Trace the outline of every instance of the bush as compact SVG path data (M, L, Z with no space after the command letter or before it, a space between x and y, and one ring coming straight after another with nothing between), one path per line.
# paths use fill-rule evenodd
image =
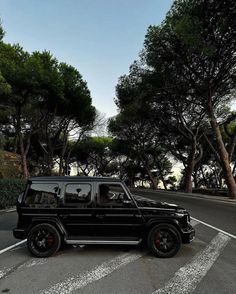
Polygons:
M15 206L18 195L25 189L26 182L25 180L17 179L0 179L0 209L4 209L13 206Z

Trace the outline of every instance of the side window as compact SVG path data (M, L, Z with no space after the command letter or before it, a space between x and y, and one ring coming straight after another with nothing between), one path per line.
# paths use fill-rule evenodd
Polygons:
M58 197L57 195L59 188L57 184L49 183L38 183L40 184L33 183L28 190L25 200L25 203L29 205L31 207L56 207L58 202Z
M70 204L86 204L90 202L91 200L91 185L87 184L67 184L66 186L64 200L65 198L65 203Z
M108 206L123 207L123 201L129 199L125 191L121 185L119 184L100 184L99 187L99 191L98 204L103 207Z

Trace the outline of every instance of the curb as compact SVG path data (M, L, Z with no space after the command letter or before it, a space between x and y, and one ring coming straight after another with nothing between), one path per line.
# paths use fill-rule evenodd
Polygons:
M159 193L172 195L190 198L200 199L199 198L208 200L221 201L227 203L229 203L236 204L236 199L229 199L228 197L218 196L211 196L202 194L194 193L187 193L170 191L162 190L144 189L131 189L134 191L146 192L147 193L154 192L158 194Z

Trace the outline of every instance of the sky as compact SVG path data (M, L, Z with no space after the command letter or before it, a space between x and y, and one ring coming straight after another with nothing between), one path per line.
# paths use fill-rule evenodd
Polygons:
M46 50L50 51L60 62L65 62L72 65L77 68L87 82L90 90L94 106L107 117L114 116L117 112L117 108L114 102L115 92L115 87L120 76L128 73L129 67L134 60L138 59L138 55L142 48L145 35L149 25L160 24L165 17L165 15L170 8L173 0L0 0L0 16L3 27L6 33L4 41L10 43L18 43L26 50L30 52L37 50L39 51Z

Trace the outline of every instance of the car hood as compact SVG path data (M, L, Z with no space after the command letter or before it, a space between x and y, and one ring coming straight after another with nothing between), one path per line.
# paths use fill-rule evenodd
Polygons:
M134 198L138 206L139 207L143 208L146 207L157 208L170 209L179 210L183 210L185 209L175 204L173 204L165 202L158 201L147 198L145 198L141 196L133 195Z

